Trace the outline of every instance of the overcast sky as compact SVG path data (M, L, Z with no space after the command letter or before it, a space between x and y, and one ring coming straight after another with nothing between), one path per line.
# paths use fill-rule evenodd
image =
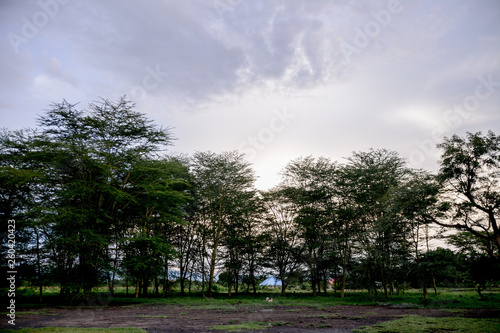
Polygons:
M82 109L99 97L115 100L124 95L138 104L136 108L163 127L170 127L177 140L169 151L188 154L198 151L216 151L240 150L254 166L258 188L268 188L278 183L280 170L290 161L301 156L325 156L342 163L355 151L384 148L396 151L412 166L436 171L439 152L434 146L445 136L479 131L500 133L500 0L434 1L233 0L104 1L100 0L0 0L0 127L15 129L36 126L36 118L53 102L80 103Z

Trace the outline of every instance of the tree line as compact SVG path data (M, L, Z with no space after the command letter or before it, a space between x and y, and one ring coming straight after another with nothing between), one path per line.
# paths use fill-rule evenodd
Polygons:
M240 152L198 152L190 156L172 156L165 149L174 142L171 129L159 127L135 109L134 103L122 98L117 101L101 100L82 110L67 102L53 104L38 120L39 128L14 131L4 129L0 137L0 193L2 230L6 231L9 220L16 220L16 266L22 280L39 287L42 298L42 285L58 284L62 297L87 297L94 287L107 284L112 295L117 281L126 279L135 289L136 297L169 292L169 271L178 271L181 295L191 288L192 279L201 280L203 294L211 298L216 280L227 285L229 295L245 290L256 292L261 276L272 275L282 280L282 294L294 283L308 281L315 295L326 291L329 282L334 278L342 298L347 288L366 288L372 295L381 291L386 298L410 282L422 288L426 298L428 286L436 288L436 279L452 276L475 279L479 293L487 281L499 274L500 232L497 219L500 205L500 137L490 131L484 135L480 132L443 139L439 173L435 174L412 168L395 152L384 149L355 152L343 164L324 157L302 157L289 162L283 169L279 185L267 191L259 191L254 188L255 173ZM447 239L457 250L429 249L430 228L458 231ZM8 239L2 236L2 266L7 267Z

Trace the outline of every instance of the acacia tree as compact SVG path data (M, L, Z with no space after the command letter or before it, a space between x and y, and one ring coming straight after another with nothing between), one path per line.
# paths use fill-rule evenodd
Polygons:
M416 262L417 274L423 286L423 294L425 299L427 299L427 284L432 280L435 292L437 293L435 274L436 266L430 265L428 260L429 244L429 227L433 221L443 215L442 208L438 201L438 195L440 190L440 186L435 176L426 172L418 170L411 170L401 182L398 187L393 188L390 192L387 212L390 218L394 220L399 227L399 233L404 236L398 244L401 267L405 266L404 264L412 261ZM399 279L407 277L403 271L398 274Z
M356 240L356 236L361 229L358 220L359 208L355 198L354 192L356 179L352 178L353 174L349 168L342 166L337 171L333 186L333 190L335 194L336 204L334 207L334 221L331 234L335 240L334 247L340 258L341 277L340 280L340 296L342 299L345 295L347 272L353 254L354 244ZM339 274L333 274L337 277ZM337 269L335 273L340 270Z
M457 250L454 254L458 268L457 273L454 277L455 283L458 278L461 281L474 281L479 295L483 299L482 289L486 287L486 282L495 281L500 275L500 264L497 259L488 254L491 253L493 244L489 241L475 236L471 233L467 231L461 231L448 236L448 244L454 246Z
M180 224L175 228L172 241L176 248L177 252L177 265L179 268L179 274L180 290L181 296L185 294L186 281L192 278L193 271L192 268L195 264L200 240L197 231L197 226L192 215L191 216L187 216L184 222Z
M284 295L291 280L303 264L304 258L303 259L304 249L303 242L299 235L299 231L295 223L295 215L294 210L291 205L282 188L278 187L261 193L263 203L265 210L263 214L263 229L266 245L263 258L264 265L272 270L276 277L280 279L282 283L281 288L281 294Z
M196 196L199 203L199 217L202 221L203 227L203 235L207 238L204 242L209 252L208 296L211 297L217 260L220 255L220 247L224 242L224 232L231 226L231 222L238 216L248 192L252 192L255 178L253 171L250 167L249 163L244 160L242 154L235 152L225 152L218 154L211 152L198 152L194 154L191 169Z
M260 224L261 206L254 190L241 192L239 199L240 201L234 213L229 216L229 222L224 240L225 254L224 259L226 272L225 273L225 278L228 285L228 293L230 297L233 285L237 294L243 276L249 287L252 286L255 294L256 292L256 274L260 266L260 256L263 245L263 237Z
M163 275L163 284L165 289L168 272L168 261L174 258L174 252L172 237L172 233L176 230L176 226L183 222L184 208L190 199L188 190L189 186L187 179L188 169L177 159L164 158L152 160L148 159L136 164L130 175L129 193L134 199L126 206L124 213L126 230L125 237L122 241L125 255L124 265L132 275L136 276L136 298L141 286L143 295L146 295L150 281L154 281L156 291L158 295L159 276Z
M44 152L37 131L29 130L12 131L4 130L0 133L0 227L7 232L8 220L16 220L16 244L9 243L9 237L2 237L0 242L0 266L7 267L15 262L18 274L31 283L39 286L39 296L42 301L43 290L42 286L47 276L47 271L43 264L48 253L42 245L45 240L40 227L38 203L43 202L53 194L45 188L38 185L45 180L46 159L42 158L50 152ZM14 246L18 255L17 259L11 258L8 251ZM7 281L2 281L1 286L6 285Z
M50 261L54 280L61 284L61 292L82 291L85 297L93 287L105 279L110 268L109 245L117 243L115 230L121 227L125 209L134 198L129 192L131 172L137 162L152 157L172 140L167 129L158 128L142 114L133 110L134 104L122 98L115 102L104 100L90 104L88 111L77 110L75 105L64 102L53 105L38 121L40 131L17 140L18 144L10 150L11 154L25 154L27 165L24 169L40 173L33 185L40 193L32 208L38 217L34 221L45 239L43 245L50 254Z
M296 224L307 250L307 261L314 295L321 290L322 281L325 293L328 270L334 256L332 251L331 233L333 225L335 202L333 187L337 166L328 159L322 157L315 159L309 156L292 161L285 168L283 172L283 185L289 201L294 204Z
M405 236L404 231L398 220L391 219L387 212L391 189L398 187L403 177L407 172L404 161L395 152L382 149L376 150L372 149L368 152L358 152L348 159L349 162L343 174L350 180L351 190L349 194L356 205L356 216L359 229L356 240L357 244L363 252L363 258L369 291L375 284L375 280L381 281L385 297L389 296L387 287L393 276L392 266L394 257L397 253L398 245Z
M447 202L450 209L446 220L442 219L435 219L436 223L442 226L470 232L476 237L492 243L496 248L490 247L489 255L498 258L500 253L500 226L498 222L498 216L500 208L500 137L489 130L488 134L484 135L480 132L467 134L464 138L454 135L450 138L445 137L443 142L437 146L443 150L440 163L439 179L442 183L444 188L442 200Z

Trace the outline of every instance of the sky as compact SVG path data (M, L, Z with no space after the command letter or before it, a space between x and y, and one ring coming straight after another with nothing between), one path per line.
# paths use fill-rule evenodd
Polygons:
M291 161L302 156L327 157L342 164L354 152L383 148L396 151L411 167L437 171L440 153L435 144L454 134L464 136L466 132L500 132L500 0L469 1L327 0L56 0L0 0L0 127L12 130L37 126L36 119L53 104L67 100L83 109L100 98L116 100L125 95L136 104L136 110L144 113L158 125L169 128L176 139L169 151L174 154L192 154L197 151L240 151L252 165L258 178L256 187L266 189L279 183L281 170Z

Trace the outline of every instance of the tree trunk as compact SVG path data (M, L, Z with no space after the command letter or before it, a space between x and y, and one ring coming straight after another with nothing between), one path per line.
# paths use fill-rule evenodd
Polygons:
M113 280L111 276L108 271L108 289L110 293L111 296L114 296L114 287Z
M38 228L35 227L36 239L37 249L36 247L37 259L37 268L38 272L39 288L39 301L42 302L43 300L43 283L41 269L40 250L40 246Z
M192 280L194 265L194 259L193 262L191 266L189 279L188 289L188 293L191 294Z
M388 299L389 297L387 285L386 277L384 273L385 269L385 264L382 268L382 282L384 293L385 298Z
M201 261L202 265L202 296L205 297L205 266L203 254L202 255L202 263Z
M384 295L387 300L389 297L387 285L384 283L385 281L383 283Z
M210 265L209 270L208 292L208 297L211 298L212 298L212 288L214 276L215 267L216 257L216 253L217 247L215 244L213 250L211 257Z
M143 297L147 297L149 284L149 276L147 275L146 274L142 281L142 293Z
M309 264L311 275L311 280L313 295L315 297L317 296L316 283L316 273L313 264L313 256L311 248L309 251Z
M286 290L285 275L285 274L282 270L279 275L282 285L281 283L281 295L285 295Z
M425 279L423 279L423 295L425 300L429 299L428 298L428 294L426 286Z
M344 298L345 294L346 276L346 271L347 255L348 254L344 253L343 259L342 270L342 278L341 293L340 297L343 298ZM336 284L335 282L334 280L334 284Z
M163 284L163 289L162 293L165 297L169 290L168 270L168 261L165 261L164 275Z
M479 295L481 300L485 300L485 298L483 294L482 293L481 288L482 290L482 286L479 282L477 285L477 292Z
M109 282L109 286L108 286L111 296L114 296L114 286L116 274L116 272L118 264L118 246L116 246L115 249L115 257L113 261L113 271L111 275L111 281ZM108 280L109 278L109 272L108 274Z
M323 289L326 296L327 293L327 280L326 271L323 275Z
M434 291L436 296L438 296L438 294L436 282L434 275L432 273L433 287Z
M184 295L185 293L185 274L183 265L183 261L181 257L180 264L180 295Z
M159 286L158 277L159 276L155 275L154 284L155 282L155 296L158 297L159 297Z
M281 295L285 295L286 289L286 285L282 280L281 291Z
M236 274L235 278L234 282L235 280L235 294L238 295L239 289L239 280L238 275L239 277L239 270Z
M139 296L140 284L141 282L139 278L138 278L136 283L135 294L135 298L138 298Z

